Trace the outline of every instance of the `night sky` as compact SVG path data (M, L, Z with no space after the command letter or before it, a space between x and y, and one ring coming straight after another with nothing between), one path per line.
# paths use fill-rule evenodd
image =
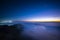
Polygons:
M9 1L5 0L1 0L3 1L0 1L1 3L1 7L0 20L25 20L37 18L43 18L50 17L54 17L52 18L56 17L60 18L60 1L58 0L53 0L55 1L51 0L53 1L41 0L43 1L39 0L7 0Z

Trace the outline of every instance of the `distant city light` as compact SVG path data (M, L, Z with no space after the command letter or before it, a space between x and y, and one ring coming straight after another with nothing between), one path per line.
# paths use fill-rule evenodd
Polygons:
M1 22L0 23L12 23L12 20L5 20Z

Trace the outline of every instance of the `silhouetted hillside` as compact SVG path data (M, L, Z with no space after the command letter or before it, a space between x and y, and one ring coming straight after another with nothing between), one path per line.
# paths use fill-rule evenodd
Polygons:
M21 38L20 34L23 29L20 23L19 27L20 25L20 29L17 28L18 25L14 25L10 26L6 25L0 25L0 40L20 40L21 39L20 36Z

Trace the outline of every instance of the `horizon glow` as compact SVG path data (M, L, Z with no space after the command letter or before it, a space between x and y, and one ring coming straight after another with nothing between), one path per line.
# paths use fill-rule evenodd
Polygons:
M25 20L23 21L34 22L60 22L60 18L34 18Z

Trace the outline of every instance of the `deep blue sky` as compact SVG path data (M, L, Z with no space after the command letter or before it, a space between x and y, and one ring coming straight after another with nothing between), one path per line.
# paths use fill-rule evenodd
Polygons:
M51 1L43 0L45 1L41 0L43 1L39 0L10 0L6 1L8 0L2 0L4 1L0 1L1 3L1 10L0 19L3 20L4 19L9 20L7 19L12 20L10 19L15 20L24 20L34 18L38 18L45 17L43 18L48 17L60 17L60 1L56 0L55 1Z

